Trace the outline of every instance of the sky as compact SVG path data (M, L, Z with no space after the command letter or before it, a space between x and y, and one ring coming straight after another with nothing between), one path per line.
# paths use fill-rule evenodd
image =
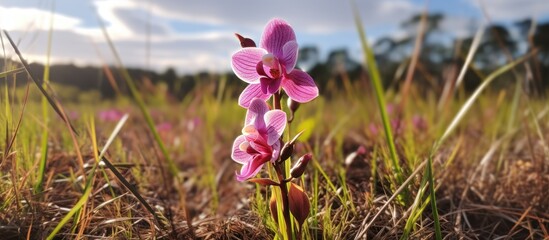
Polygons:
M549 19L549 4L543 0L355 0L356 6L352 6L351 1L323 0L280 0L276 1L248 0L99 0L1 0L0 5L0 29L7 31L18 44L25 58L31 62L45 63L48 50L48 39L50 28L52 32L51 62L64 64L71 63L82 66L114 63L115 58L101 29L100 18L103 23L125 67L138 67L161 72L170 67L182 75L199 71L230 71L230 56L241 47L233 34L237 32L258 42L265 24L274 17L283 18L293 26L300 46L317 46L324 57L331 49L346 48L353 57L360 58L360 46L353 19L353 10L358 9L371 42L384 36L403 38L410 32L400 28L399 24L425 9L431 12L443 13L445 17L441 29L450 36L462 37L474 34L480 24L489 21L508 24L526 18ZM6 44L4 53L10 58L14 58L13 52Z

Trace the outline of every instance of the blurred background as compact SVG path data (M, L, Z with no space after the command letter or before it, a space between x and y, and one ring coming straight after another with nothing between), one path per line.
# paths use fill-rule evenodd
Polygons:
M102 98L111 98L119 91L124 92L124 84L116 74L110 80L106 68L115 64L115 57L100 26L104 25L124 65L137 80L156 86L160 84L177 100L193 88L196 75L228 74L230 84L241 84L230 72L230 57L239 47L235 32L259 41L265 22L274 17L284 18L294 27L301 48L298 67L310 72L323 91L327 88L337 87L339 80L329 85L329 80L336 78L344 72L353 80L361 77L361 49L358 36L353 22L351 1L289 1L210 1L129 0L111 1L101 0L83 1L61 0L54 1L38 0L27 1L3 0L0 4L0 28L10 33L38 76L42 75L48 52L48 38L52 37L51 54L51 81L86 91L97 91ZM529 83L530 91L547 89L549 73L549 5L540 0L463 0L449 1L390 0L386 1L357 1L357 8L360 13L370 41L374 48L386 87L398 87L413 50L417 35L421 34L422 49L417 67L415 84L424 84L426 88L440 92L446 79L454 79L468 52L474 35L480 27L485 30L470 73L465 79L465 89L474 89L485 74L534 48L538 49ZM14 52L3 41L5 58L14 60ZM421 14L427 11L425 31L419 31Z

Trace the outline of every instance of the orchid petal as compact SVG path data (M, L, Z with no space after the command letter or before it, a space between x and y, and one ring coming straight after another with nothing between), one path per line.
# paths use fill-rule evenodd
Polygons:
M252 39L244 37L241 35L237 33L235 33L235 35L239 40L242 48L251 47L256 47L256 44Z
M264 100L258 99L257 98L252 100L249 106L246 116L245 121L245 125L254 124L256 129L259 131L261 131L265 129L265 125L264 118L265 113L269 111L269 107L267 105Z
M266 49L270 53L280 59L283 57L283 47L287 42L296 40L295 34L292 28L288 23L281 19L276 19L276 18L267 23L260 42L260 47Z
M231 157L234 161L241 164L245 164L249 162L252 158L252 156L244 151L240 150L240 146L243 142L247 142L245 136L241 135L234 140Z
M294 69L292 72L287 75L287 78L283 78L282 87L286 93L291 99L301 103L309 102L310 101L318 96L318 89L314 81L310 75L298 69Z
M257 63L256 69L257 73L261 76L268 76L266 72L265 71L265 67L262 61L261 61Z
M272 145L279 140L283 133L286 125L287 118L286 113L280 110L272 110L268 112L267 112L264 117L266 126L267 126L267 143L268 145Z
M239 174L237 172L236 177L238 181L244 181L254 176L260 171L262 167L269 159L266 159L260 156L257 156L247 163L243 165Z
M282 59L280 59L281 64L283 64L288 74L289 73L295 68L298 56L298 45L296 41L288 41L283 47L283 55Z
M246 82L251 83L258 83L260 76L257 71L257 65L261 60L263 55L267 53L264 49L251 47L246 47L248 48L243 48L233 54L232 59L231 65L234 72L239 78Z
M248 108L252 100L255 98L262 99L260 100L265 101L270 98L271 94L264 94L261 89L261 84L257 83L258 84L251 84L246 87L241 94L238 101L239 105L245 108Z
M276 79L272 79L264 77L260 79L261 89L263 94L268 94L270 95L278 91L280 87L281 83L281 78Z

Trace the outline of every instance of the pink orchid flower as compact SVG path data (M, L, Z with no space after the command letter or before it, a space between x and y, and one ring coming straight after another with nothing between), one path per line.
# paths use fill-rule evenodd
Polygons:
M265 101L275 92L282 88L290 98L298 102L303 103L308 102L318 96L318 89L314 81L310 75L298 69L295 69L298 53L298 47L295 34L291 26L283 20L279 19L272 19L266 26L260 42L259 47L246 47L241 49L232 56L232 69L239 78L250 84L244 90L239 98L239 106L248 107L252 99L257 98Z
M270 110L267 104L261 99L255 98L250 102L245 121L245 125L242 131L243 134L237 137L234 142L231 156L233 160L243 165L239 173L235 174L238 181L244 181L256 175L260 170L264 164L270 161L273 162L278 159L281 146L280 138L286 125L286 113L280 110Z

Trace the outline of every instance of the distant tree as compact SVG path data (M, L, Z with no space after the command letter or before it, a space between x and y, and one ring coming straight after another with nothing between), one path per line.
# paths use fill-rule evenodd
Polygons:
M432 13L427 15L425 33L427 39L428 35L432 33L440 30L441 23L444 19L444 15L441 13ZM415 33L417 32L417 26L421 23L422 15L424 14L417 14L415 15L414 15L406 21L402 23L401 24L401 28L402 27L409 30L410 32Z
M165 72L160 75L160 80L166 83L169 88L172 89L175 85L175 84L178 79L175 69L172 67L168 67Z
M538 51L537 60L539 60L539 64L535 70L535 74L538 74L540 79L540 84L545 92L549 86L549 22L546 22L538 25L536 29L535 33L533 37L533 43L535 47Z
M446 59L447 47L441 44L441 37L443 33L442 29L440 27L445 18L442 13L432 13L425 16L426 20L422 39L422 46L420 56L420 60L430 65L434 64L440 64ZM406 44L408 49L409 54L411 54L417 37L420 32L418 31L419 27L422 22L423 14L416 14L400 25L409 33L408 37L402 40L402 44Z
M539 95L543 95L546 87L544 86L543 81L542 75L543 66L538 58L534 57L526 60L524 65L527 67L526 71L528 71L532 74L527 74L524 84L524 89L529 93ZM521 54L529 53L536 48L534 43L535 29L536 24L532 19L528 18L517 21L513 24L517 29L519 33L516 40L518 44L522 44L528 47L522 49Z
M382 37L375 42L373 46L374 51L378 60L383 62L379 64L383 63L394 62L399 62L409 57L411 38L407 36L401 39L394 39L391 37Z
M305 71L307 71L311 69L320 63L320 57L318 48L315 46L306 46L299 49L297 64L298 67Z
M535 35L533 37L533 42L535 47L540 51L539 54L539 58L541 61L545 66L549 66L549 22L541 24L539 24L536 29Z
M499 25L491 25L486 28L484 36L482 41L477 51L476 58L477 63L483 68L492 69L498 66L500 66L506 63L508 59L507 53L509 53L512 58L516 52L517 48L515 40L512 37L509 31L505 26Z
M380 59L385 65L385 72L384 76L388 76L384 80L385 82L394 80L398 82L404 80L404 74L396 75L399 65L411 58L415 47L415 41L419 39L421 42L421 51L419 52L418 61L414 75L414 84L435 85L434 76L440 76L442 71L442 67L451 55L450 47L441 43L443 38L443 32L440 26L445 17L442 13L432 13L425 16L421 13L413 16L400 24L401 28L407 32L407 35L398 39L392 38L382 38L374 45L381 48L377 55L377 59ZM424 17L426 22L422 32L418 31ZM397 87L401 84L395 84Z
M342 71L350 71L355 69L360 66L359 65L356 61L352 60L349 55L347 49L343 48L339 49L336 49L331 51L328 55L327 61L326 63L331 72L334 74L340 73Z

